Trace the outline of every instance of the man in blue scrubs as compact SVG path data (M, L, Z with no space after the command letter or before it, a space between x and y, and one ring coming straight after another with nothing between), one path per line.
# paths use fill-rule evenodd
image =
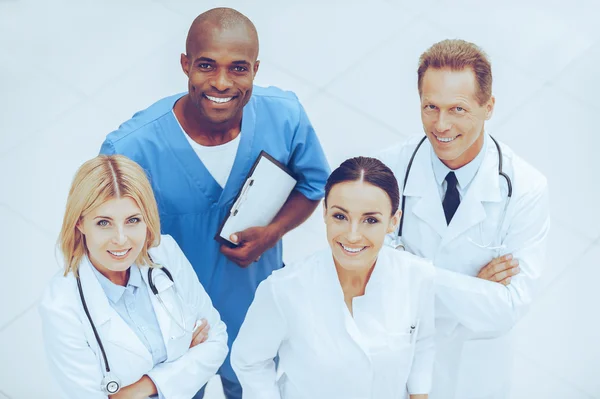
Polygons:
M227 326L230 346L236 336L259 283L282 265L282 236L308 219L322 197L329 170L322 148L303 108L294 94L273 87L265 88L253 86L254 77L258 70L258 38L255 27L247 17L232 9L218 8L207 11L196 18L189 31L186 43L186 54L181 54L181 66L188 79L188 92L163 99L136 114L107 137L101 148L101 154L124 154L140 164L148 173L158 202L163 232L174 237L191 263ZM299 182L273 222L265 227L254 227L231 236L239 245L234 249L219 245L214 237L260 151L265 151L290 168ZM241 398L241 389L227 357L219 372L227 398ZM202 390L196 397L203 397Z

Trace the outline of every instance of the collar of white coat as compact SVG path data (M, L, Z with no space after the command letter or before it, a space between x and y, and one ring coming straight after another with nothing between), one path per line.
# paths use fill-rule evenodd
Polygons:
M454 172L458 182L462 194L466 191L476 175L484 159L490 139L488 135L484 133L484 142L482 148L473 160L460 168L453 170L444 164L435 154L432 147L430 147L431 156L430 156L434 173L438 186L442 187L446 177L449 172Z
M109 321L115 313L109 302L109 299L97 278L94 271L94 267L86 255L82 260L78 270L83 293L88 310L95 326L97 327Z
M161 267L154 267L152 273L152 281L157 290L159 294L165 291L173 286L173 283L162 269ZM148 279L148 273L149 267L147 266L140 267L142 278L149 288L149 291L152 293Z
M86 303L95 325L101 325L115 315L114 310L110 304L107 294L98 280L94 271L94 267L87 256L82 259L79 269L79 274ZM173 283L163 271L159 268L155 268L152 274L154 284L159 293L167 290L172 287ZM148 286L149 292L151 292L148 280L148 265L140 267L141 276L144 282Z
M498 202L502 200L498 171L498 152L496 146L491 144L491 139L487 133L483 133L487 136L485 141L487 144L482 149L484 152L482 161L480 166L476 172L468 192L473 194L475 199L481 201L494 202ZM404 191L404 196L424 197L431 193L432 189L437 190L437 181L433 171L431 155L434 153L429 140L426 140L416 154L408 177Z
M121 347L150 361L152 360L151 355L143 344L110 304L109 300L94 273L93 266L87 257L83 258L79 268L79 274L86 303L91 318L103 341L111 342ZM164 309L158 305L155 297L149 289L151 299L165 342L168 342L168 335L170 331L171 321ZM163 271L158 269L153 272L153 280L159 293L169 288L173 284ZM140 267L142 278L147 285L148 266ZM173 311L171 302L166 302L169 311ZM166 351L169 357L169 346Z
M341 315L341 320L348 335L364 355L367 361L371 361L369 348L366 341L356 323L354 318L350 313L344 300L344 295L336 268L334 259L330 249L322 252L322 263L317 269L317 276L321 276L324 270L326 276L321 280L324 285L321 291L323 295L331 296L331 311L333 312L331 320L337 320ZM377 262L367 284L364 295L370 295L377 294L377 290L380 289L382 269L386 266ZM353 301L360 301L362 297L355 297Z
M450 225L446 224L438 186L433 170L431 157L433 153L429 140L425 141L415 156L406 184L404 195L408 197L420 197L411 210L415 215L429 224L443 239L442 245L449 242L467 229L485 219L486 213L482 202L502 202L502 197L498 172L498 152L496 147L489 138L488 145L483 147L484 157Z

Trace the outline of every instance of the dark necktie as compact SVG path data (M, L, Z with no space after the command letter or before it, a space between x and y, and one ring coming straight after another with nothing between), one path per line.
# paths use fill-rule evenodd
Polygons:
M449 172L445 178L447 183L447 187L443 202L443 207L447 223L449 224L453 217L460 203L460 198L459 193L457 187L457 179L454 172Z

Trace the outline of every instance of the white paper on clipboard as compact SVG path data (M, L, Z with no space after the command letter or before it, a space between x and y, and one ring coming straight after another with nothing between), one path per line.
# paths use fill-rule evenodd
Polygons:
M231 234L253 227L261 227L266 226L272 221L286 201L295 186L297 181L286 168L269 155L263 151L257 159L250 174L246 180L217 237L230 243L229 238Z

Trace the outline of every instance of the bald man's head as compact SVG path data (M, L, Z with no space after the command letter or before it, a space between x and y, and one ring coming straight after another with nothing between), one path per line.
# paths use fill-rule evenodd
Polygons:
M194 115L195 122L203 126L212 126L222 129L240 126L244 106L249 102L252 95L254 78L259 68L258 53L258 39L255 27L249 19L237 11L227 8L216 8L203 13L195 19L189 31L186 46L186 54L182 54L180 60L182 69L188 78L188 95L184 98L185 104L189 104L190 115Z
M229 8L222 7L209 10L199 15L193 22L188 32L186 43L186 52L189 57L197 51L198 45L210 32L219 31L242 31L248 38L250 44L255 47L256 60L258 57L259 44L257 31L252 21L244 15L236 10Z

